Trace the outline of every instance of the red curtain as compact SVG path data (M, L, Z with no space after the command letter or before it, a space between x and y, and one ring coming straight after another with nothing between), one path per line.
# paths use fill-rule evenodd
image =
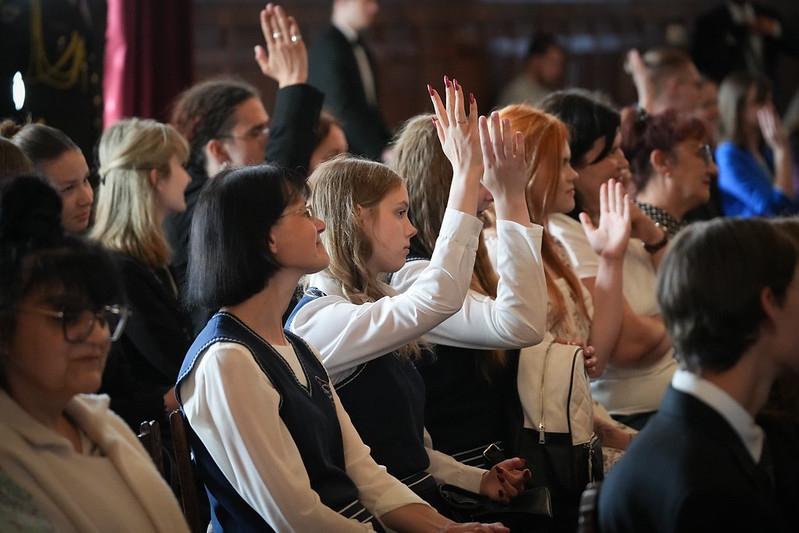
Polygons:
M125 117L153 118L163 121L168 120L169 106L177 94L191 84L193 77L193 30L192 0L107 0L108 10L106 37L104 85L104 123L106 127Z

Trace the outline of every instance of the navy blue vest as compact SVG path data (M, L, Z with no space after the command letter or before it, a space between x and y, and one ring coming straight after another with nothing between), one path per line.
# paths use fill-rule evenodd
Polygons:
M287 427L300 453L312 487L325 505L347 517L370 522L377 531L383 531L379 524L358 501L358 489L346 473L341 430L329 386L329 379L323 366L302 339L289 332L285 332L302 366L308 385L302 385L287 362L265 341L232 315L218 312L208 323L194 342L183 363L176 387L178 401L182 404L179 391L182 381L190 374L199 355L215 342L236 342L246 347L280 394L280 417ZM236 492L215 463L195 432L189 428L189 438L197 465L209 496L214 531L274 531L258 513Z
M346 410L364 442L371 448L371 454L375 461L385 466L389 473L401 480L424 471L429 467L429 460L423 442L425 393L424 382L412 362L398 358L395 353L389 353L358 366L352 374L336 385L336 390ZM306 304L324 294L316 288L310 288L298 303L288 322L292 322L296 313Z

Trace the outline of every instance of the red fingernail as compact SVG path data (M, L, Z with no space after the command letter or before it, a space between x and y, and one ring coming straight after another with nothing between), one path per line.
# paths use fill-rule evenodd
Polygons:
M435 124L437 123L437 121L436 117L431 117L432 122Z
M456 90L460 90L460 86L456 78L455 80L454 78L453 82Z
M444 83L446 88L450 88L451 87L451 83L448 77L448 76L445 75L444 78Z
M470 103L473 104L475 103L475 98L473 94L474 93L470 93Z
M431 85L429 84L427 84L427 88L429 92L430 96L434 96L435 92Z

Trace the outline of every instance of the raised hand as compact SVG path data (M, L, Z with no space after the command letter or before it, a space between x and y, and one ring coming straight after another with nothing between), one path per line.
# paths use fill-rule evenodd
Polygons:
M631 75L638 97L638 103L639 107L651 113L654 101L654 95L655 93L654 86L646 68L646 66L638 50L632 49L628 52L624 66L625 71Z
M478 114L476 101L472 95L469 96L469 112L467 116L464 94L457 81L444 76L446 103L442 102L441 97L429 84L428 89L435 111L435 126L443 150L453 167L453 178L447 207L471 214L476 214L478 195L483 166L478 129Z
M260 13L260 24L266 44L266 49L260 45L255 46L255 58L263 74L277 81L280 88L306 82L308 77L308 60L307 51L298 26L294 17L287 16L281 6L270 3Z
M787 149L789 143L786 131L773 105L769 104L762 107L757 111L757 118L760 129L764 139L771 149L775 151Z
M624 255L631 231L630 212L630 201L624 190L623 185L614 179L610 179L608 183L600 185L600 215L598 227L595 227L587 213L580 213L580 218L585 233L594 251L598 255L610 258L619 258Z
M489 119L483 116L479 117L479 129L484 169L482 183L494 197L497 218L515 221L527 225L531 224L525 198L525 190L529 180L525 150L524 135L518 131L513 134L510 130L510 121L506 119L501 120L497 112L493 112Z

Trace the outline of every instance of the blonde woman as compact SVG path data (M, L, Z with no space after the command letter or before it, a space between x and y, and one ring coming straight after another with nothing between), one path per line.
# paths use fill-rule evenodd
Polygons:
M485 151L498 151L504 165L513 165L515 158L511 135L491 143L485 118L480 117L481 131L478 135L477 105L472 96L468 116L459 84L446 78L446 106L433 88L428 88L435 107L438 137L454 168L446 212L430 264L406 291L398 295L385 282L385 274L397 271L404 265L415 229L408 217L408 193L403 178L381 164L354 158L337 158L322 164L312 173L313 208L326 223L326 230L321 237L330 256L329 268L310 277L309 285L316 289L302 299L288 323L289 329L317 347L344 406L375 460L439 510L448 512L437 492L436 482L448 482L506 503L516 495L529 475L518 458L505 461L490 470L469 467L434 449L424 428L424 384L414 364L421 352L420 337L459 310L468 291L481 224L476 215L483 166L480 137ZM501 183L502 173L486 173L486 186L498 194L516 183Z
M132 312L130 323L112 354L103 387L117 403L112 406L135 428L142 420L154 418L163 420L164 411L177 408L173 388L184 356L192 341L190 320L182 309L170 269L170 252L161 226L167 214L185 211L184 191L191 179L183 167L189 154L187 142L173 127L155 121L132 118L123 120L109 127L103 134L99 144L99 156L101 181L97 202L96 220L89 237L99 241L113 252L121 267ZM127 377L133 378L134 384L125 381Z

